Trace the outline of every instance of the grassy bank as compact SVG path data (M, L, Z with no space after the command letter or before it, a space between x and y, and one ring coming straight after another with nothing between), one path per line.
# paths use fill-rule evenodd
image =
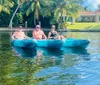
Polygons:
M90 32L88 31L92 32L90 31L98 32L99 31L100 33L100 23L76 23L72 24L68 23L70 24L65 24L65 27L63 28L67 28L67 30L72 31L85 31ZM11 31L11 29L9 28L4 28L0 27L0 31ZM29 31L30 29L30 31L34 29L32 28L27 28L26 32L27 31ZM51 30L49 29L45 29L45 28L42 30L49 31ZM14 27L12 30L16 30L17 28ZM66 30L60 29L60 31L66 31ZM25 27L24 29L26 29Z
M73 24L68 24L67 29L70 30L85 30L89 31L94 30L94 31L99 30L100 32L100 23L75 23Z

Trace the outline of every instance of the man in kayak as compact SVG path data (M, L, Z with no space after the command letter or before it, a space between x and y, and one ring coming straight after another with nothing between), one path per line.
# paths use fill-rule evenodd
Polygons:
M14 32L11 38L13 39L11 40L18 39L25 39L30 38L26 36L22 29L22 26L20 26L17 31Z
M52 25L52 26L51 30L48 35L48 39L65 39L63 35L59 35L55 29L55 25Z
M45 34L41 29L40 25L36 25L35 31L34 29L32 34L33 36L36 40L44 39L48 39L47 38Z

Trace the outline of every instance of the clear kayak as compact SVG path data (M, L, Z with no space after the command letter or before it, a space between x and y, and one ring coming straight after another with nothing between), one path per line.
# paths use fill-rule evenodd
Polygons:
M41 47L50 48L61 48L63 45L64 41L56 39L57 40L51 39L49 40L37 40L37 47Z
M13 46L25 48L32 48L36 47L37 43L36 45L37 41L34 39L17 39L15 40L11 40L11 43Z
M30 39L16 40L12 40L12 42L13 46L20 47L30 48L31 46L31 48L34 47L39 47L52 48L60 48L65 47L76 48L77 47L82 48L86 48L90 42L89 40L75 39L71 38L67 38L64 40L60 40L56 39L56 40L51 39L49 40L50 39L44 40L45 39L41 40Z
M82 48L86 48L90 42L89 40L80 39L68 38L64 41L64 43L62 47L71 47L76 48L77 47Z
M67 38L64 40L37 40L37 46L40 47L54 48L60 48L65 47L76 48L77 47L82 48L86 48L90 42L89 40L75 39L71 38Z

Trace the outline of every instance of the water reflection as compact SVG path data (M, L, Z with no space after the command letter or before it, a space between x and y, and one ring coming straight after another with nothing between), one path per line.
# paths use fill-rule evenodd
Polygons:
M15 46L13 52L12 49L13 49L10 45L10 34L6 32L7 33L0 33L0 85L41 85L82 85L98 85L100 84L99 80L100 80L99 74L100 76L100 52L99 48L100 44L99 33L72 33L74 38L77 38L90 39L91 42L87 49L83 49L77 48L78 49L62 48L61 50L53 49L40 48L32 49L16 48ZM68 32L66 36L70 36ZM18 54L19 56L14 55L14 54Z
M61 55L72 54L84 54L85 56L85 54L89 55L89 54L86 49L79 48L75 49L77 48L69 48L55 49L42 48L36 47L38 48L24 48L14 47L15 53L19 53L22 57L27 58L29 57L32 58L37 55L38 56L42 56L40 55L45 56L50 56L61 57Z
M89 56L89 52L88 54L86 49L78 48L77 49L73 48L69 48L55 49L40 48L26 48L28 49L24 48L14 47L14 50L16 51L14 51L16 55L14 56L18 56L18 55L23 57L24 58L31 59L35 59L36 60L36 64L38 65L42 62L43 64L43 62L47 62L48 60L49 59L52 63L54 65L60 65L62 61L64 63L66 64L64 65L63 63L62 66L68 65L68 66L72 66L70 64L74 65L75 63L70 62L72 63L68 62L73 60L69 60L71 59L75 59L73 58L75 57L76 61L79 60L80 59L87 60L91 59L87 56ZM76 57L74 56L78 55L76 56L78 56L76 60ZM64 62L66 61L67 63ZM78 58L79 56L79 59Z
M17 54L18 54L25 58L33 58L36 54L36 49L34 48L23 48L17 47L13 47L13 49L16 55Z

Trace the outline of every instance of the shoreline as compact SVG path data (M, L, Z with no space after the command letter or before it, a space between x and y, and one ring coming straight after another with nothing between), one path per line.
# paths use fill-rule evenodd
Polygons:
M65 29L56 30L59 32L100 32L100 30L76 30L78 29L74 30L76 29L72 30L71 29L69 30ZM16 31L17 29L18 28L9 29L11 28L0 28L0 31ZM23 28L24 31L33 31L35 29L33 28ZM50 29L41 29L44 31L50 31Z

